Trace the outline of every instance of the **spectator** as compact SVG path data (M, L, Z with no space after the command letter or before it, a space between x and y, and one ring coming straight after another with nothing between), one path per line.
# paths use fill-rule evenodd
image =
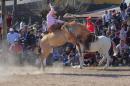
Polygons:
M21 65L22 63L22 53L23 49L22 46L16 38L13 44L12 43L9 49L10 52L16 57L17 57L17 60L18 58Z
M0 40L2 40L2 16L0 14Z
M129 47L128 46L125 42L124 40L120 40L120 42L116 47L119 53L119 54L123 54L126 50L128 50Z
M116 29L118 30L122 29L120 28L121 26L122 20L121 13L119 12L117 12L116 17L116 21L117 21L116 25Z
M47 28L47 23L44 19L42 22L42 32L44 32L48 31Z
M119 37L120 39L125 41L126 39L126 33L125 29L126 29L124 24L123 24L120 31Z
M7 35L7 39L8 45L10 45L14 44L15 39L16 40L19 40L20 35L19 34L19 33L14 32L14 30L15 29L11 28L10 27L9 32Z
M130 26L130 2L129 5L126 11L127 13L127 25Z
M115 37L112 39L116 46L117 45L118 45L120 41L120 39L117 32L116 34L115 32Z
M91 32L91 33L95 33L95 26L93 22L92 21L91 17L87 17L86 20L87 20L86 27L88 28L85 28Z
M109 10L108 17L109 15L109 21L110 23L113 15L112 14L112 10Z
M95 23L97 27L98 31L98 35L102 35L103 34L103 30L102 19L101 18L97 19L97 21Z
M123 21L124 19L125 21L126 12L125 12L127 8L127 4L126 4L125 0L122 0L121 5L120 3L120 8Z
M9 15L7 17L7 25L9 29L12 25L12 17L13 16Z
M110 15L112 14L108 14L108 11L106 10L104 15L103 16L103 25L107 28L108 28L110 20Z
M130 27L128 27L127 30L126 37L126 41L127 45L129 45L130 47Z
M20 30L24 28L25 26L25 22L22 20L20 23Z
M27 35L25 39L25 47L27 47L29 49L33 50L36 45L36 36L34 34L34 30L30 30Z

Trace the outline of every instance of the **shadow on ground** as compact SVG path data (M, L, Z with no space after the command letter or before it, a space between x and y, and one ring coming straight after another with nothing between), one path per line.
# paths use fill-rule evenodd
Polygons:
M47 73L50 75L59 75L63 76L61 75L68 76L84 76L97 77L109 77L114 78L125 77L129 77L130 75L130 74L80 74L72 73L74 74L68 73L59 73L61 74L55 73Z

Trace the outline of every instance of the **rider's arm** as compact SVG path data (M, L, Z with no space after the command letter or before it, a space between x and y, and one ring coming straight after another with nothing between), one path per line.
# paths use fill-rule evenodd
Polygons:
M64 21L58 19L57 22L60 23L64 23Z

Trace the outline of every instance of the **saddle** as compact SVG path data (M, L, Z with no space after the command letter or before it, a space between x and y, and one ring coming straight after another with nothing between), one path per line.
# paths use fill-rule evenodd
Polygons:
M64 25L64 23L56 23L58 24L54 24L50 27L48 29L49 32L53 32L61 30L62 25Z

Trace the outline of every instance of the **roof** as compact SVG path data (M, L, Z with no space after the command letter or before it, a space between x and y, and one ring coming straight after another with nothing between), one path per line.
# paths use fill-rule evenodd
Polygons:
M106 9L98 10L91 12L90 12L83 14L72 14L66 13L64 16L64 18L84 18L85 16L85 18L90 16L94 18L102 17L102 14L104 14L104 11L107 10L111 10L116 9L114 10L119 10L119 7L115 7L115 8Z

